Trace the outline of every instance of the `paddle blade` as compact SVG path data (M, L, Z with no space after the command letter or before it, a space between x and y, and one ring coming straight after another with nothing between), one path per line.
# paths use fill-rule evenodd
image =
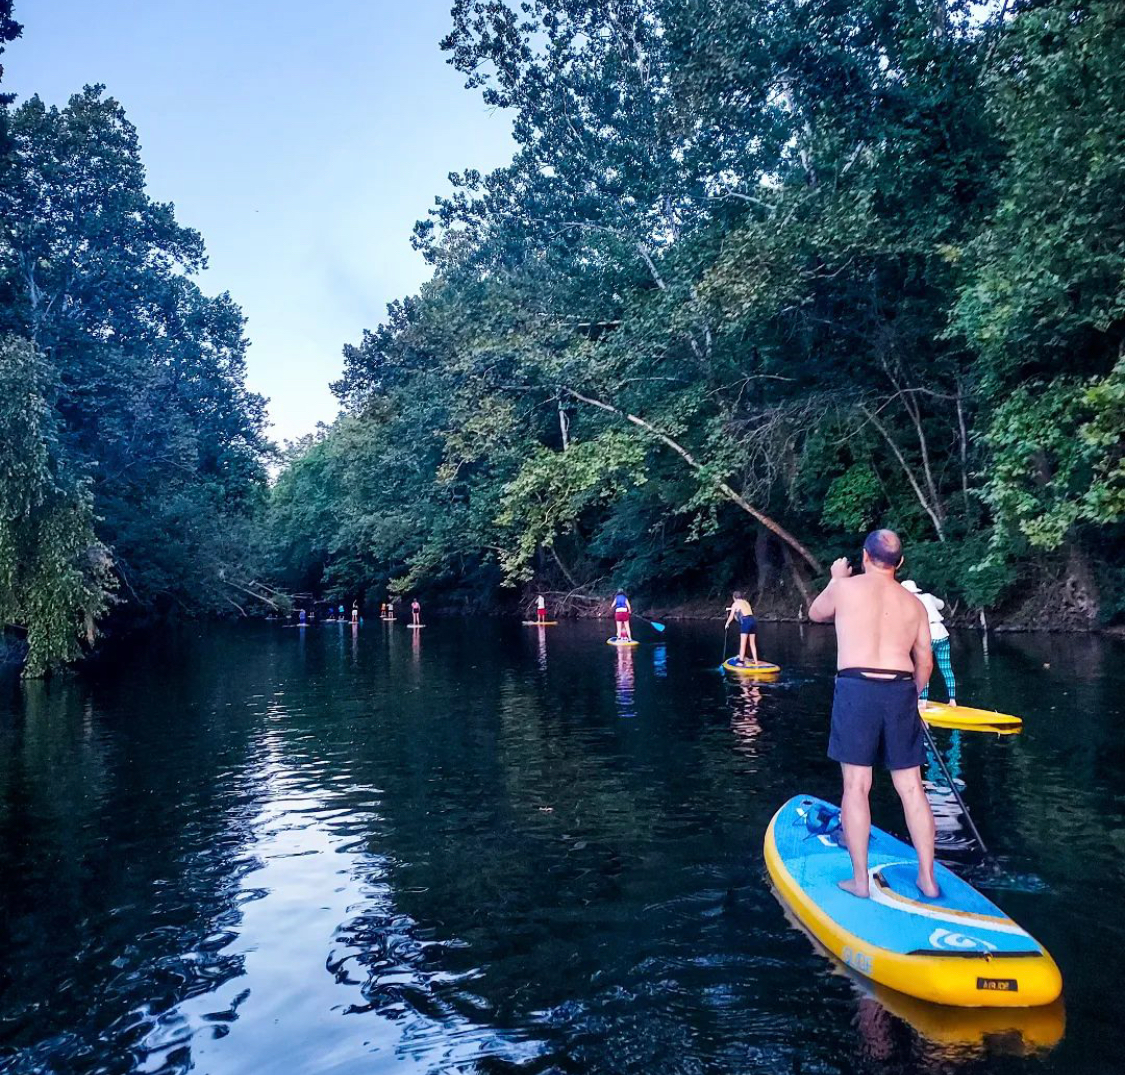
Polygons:
M658 632L664 632L665 628L664 624L653 621L649 621L652 627Z

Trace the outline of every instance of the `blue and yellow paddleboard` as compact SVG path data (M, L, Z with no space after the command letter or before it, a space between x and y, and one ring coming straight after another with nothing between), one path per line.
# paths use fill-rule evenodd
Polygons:
M780 666L764 661L741 663L735 663L736 657L730 657L723 662L723 667L726 671L744 675L765 677L778 675L781 671Z
M872 826L869 856L871 899L859 899L839 889L838 882L851 876L850 857L840 841L838 808L811 796L795 796L776 813L767 830L764 849L767 868L780 897L813 936L848 967L874 982L933 1003L969 1007L1030 1007L1052 1003L1061 994L1061 975L1049 952L988 899L940 863L935 874L943 895L931 901L916 888L917 858L911 846Z
M614 636L606 640L608 645L621 646L625 647L638 645L639 643L634 640L620 637L621 636Z

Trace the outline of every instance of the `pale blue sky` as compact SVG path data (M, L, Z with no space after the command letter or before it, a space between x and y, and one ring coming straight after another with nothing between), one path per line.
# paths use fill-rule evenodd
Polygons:
M104 82L138 128L151 196L176 203L178 220L199 230L206 240L211 267L197 280L209 294L228 289L249 318L249 385L269 397L275 439L294 438L337 413L328 385L341 371L340 348L383 319L386 302L416 290L429 271L409 245L410 228L448 187L447 172L472 166L487 171L508 161L513 150L508 116L490 112L447 63L437 44L449 28L449 0L327 0L323 4L274 0L16 0L15 13L25 32L4 54L5 88L21 100L37 91L48 103L61 104L85 83Z

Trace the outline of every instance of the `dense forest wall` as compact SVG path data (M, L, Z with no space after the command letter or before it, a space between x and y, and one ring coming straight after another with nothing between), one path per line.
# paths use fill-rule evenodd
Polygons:
M0 102L0 620L28 675L39 675L82 655L109 623L240 610L255 600L255 548L268 493L265 401L246 389L243 314L227 295L206 297L190 278L205 266L202 238L175 220L173 207L147 197L138 137L120 104L95 85L75 94L64 108L47 107L37 96L14 108L7 97ZM9 3L0 3L0 44L19 36Z
M422 592L450 606L486 607L540 588L577 607L619 584L666 608L739 583L780 615L797 611L832 557L853 553L871 526L893 526L906 540L909 573L946 597L968 623L985 611L1031 626L1111 623L1124 612L1125 417L1125 8L1116 3L916 4L578 0L526 5L458 0L445 50L473 93L512 115L518 150L511 164L487 176L468 171L414 233L435 277L346 353L339 422L293 449L270 502L277 580L337 594Z
M272 485L264 401L246 389L243 316L230 296L207 297L192 280L205 263L202 238L146 194L138 134L103 87L86 87L63 108L0 100L0 624L25 647L29 675L78 657L107 625L157 616L239 614L286 606L284 591L371 602L413 592L445 608L516 609L531 591L581 611L618 585L660 608L685 607L739 584L771 615L797 614L836 555L857 555L863 533L882 524L904 535L910 575L948 599L960 621L1089 627L1125 619L1125 21L1118 0L1026 0L984 6L953 0L727 0L454 0L444 49L472 92L513 119L514 159L490 175L464 171L412 236L434 269L431 281L345 350L338 421L288 448ZM0 0L0 47L19 35L9 0Z

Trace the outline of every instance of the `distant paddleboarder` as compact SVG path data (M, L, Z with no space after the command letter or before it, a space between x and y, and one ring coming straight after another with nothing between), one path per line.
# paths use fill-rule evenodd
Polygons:
M756 666L759 662L756 641L756 619L752 607L740 591L733 591L732 602L724 628L725 632L732 622L738 622L740 634L740 645L739 656L729 663L743 666L746 662L746 652L748 644L752 654L752 661Z
M358 623L359 617L359 609L358 600L352 602L351 619L352 623Z
M923 592L914 580L907 580L902 583L903 588L914 595L926 609L930 630L934 660L941 674L945 684L950 706L956 706L956 683L951 660L949 631L945 626L941 610L945 607L945 602L931 593ZM919 699L924 702L928 699L928 682Z
M919 862L917 885L923 895L933 898L940 894L934 877L935 822L920 776L925 754L924 734L917 699L929 680L933 663L928 619L921 604L896 581L895 574L903 559L901 540L890 529L869 533L863 548L863 574L854 577L846 557L832 563L830 582L809 608L810 620L821 623L835 622L838 647L838 665L831 722L828 756L841 764L843 781L841 816L844 838L851 857L853 876L839 886L856 897L869 897L868 850L871 824L869 799L873 767L878 761L890 770Z
M615 595L612 608L614 616L616 632L615 637L631 641L631 635L630 618L632 610L630 601L624 591L620 590Z
M421 606L417 598L413 598L411 603L412 619L413 624L420 626L421 622L420 618Z
M545 623L547 619L547 611L545 597L541 594L537 598L537 621L540 623Z

